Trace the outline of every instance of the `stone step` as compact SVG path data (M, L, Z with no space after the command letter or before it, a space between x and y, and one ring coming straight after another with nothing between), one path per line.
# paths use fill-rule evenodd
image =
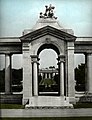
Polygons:
M66 101L64 96L59 97L61 96L36 96L38 97L34 96L36 97L31 97L29 100L29 105L28 103L25 107L27 108L32 107L69 107L67 106L73 107L73 105L71 104L69 104L69 99L66 99Z

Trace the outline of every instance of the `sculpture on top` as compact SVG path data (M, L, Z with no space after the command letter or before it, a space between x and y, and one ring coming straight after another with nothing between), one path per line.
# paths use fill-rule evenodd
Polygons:
M54 12L53 11L55 7L50 4L50 6L45 5L47 6L45 6L46 9L44 15L41 11L40 14L40 18L53 18L57 19L58 18L54 16Z

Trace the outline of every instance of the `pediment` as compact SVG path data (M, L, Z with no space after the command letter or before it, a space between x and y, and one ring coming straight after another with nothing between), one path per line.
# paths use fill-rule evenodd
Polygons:
M54 37L58 38L65 41L75 41L76 39L76 37L70 34L63 31L50 26L47 26L43 27L39 29L33 31L27 34L20 37L20 40L23 42L29 41L30 42L37 39L46 35L50 35Z

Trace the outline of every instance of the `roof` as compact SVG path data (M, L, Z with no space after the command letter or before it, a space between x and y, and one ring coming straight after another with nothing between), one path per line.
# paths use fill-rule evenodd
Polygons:
M30 41L30 42L37 39L46 35L50 35L63 40L70 41L75 41L76 37L76 36L70 34L63 31L59 29L57 29L51 26L47 25L47 26L40 28L29 33L20 37L20 40L23 42Z

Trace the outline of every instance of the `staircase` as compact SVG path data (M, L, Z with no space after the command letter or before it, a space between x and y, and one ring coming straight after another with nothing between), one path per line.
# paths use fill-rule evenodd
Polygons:
M29 104L28 104L24 107L28 108L33 107L68 107L66 108L70 107L68 108L73 108L73 105L69 103L69 99L67 97L65 101L65 97L63 96L33 96L35 97L31 97L29 100Z

